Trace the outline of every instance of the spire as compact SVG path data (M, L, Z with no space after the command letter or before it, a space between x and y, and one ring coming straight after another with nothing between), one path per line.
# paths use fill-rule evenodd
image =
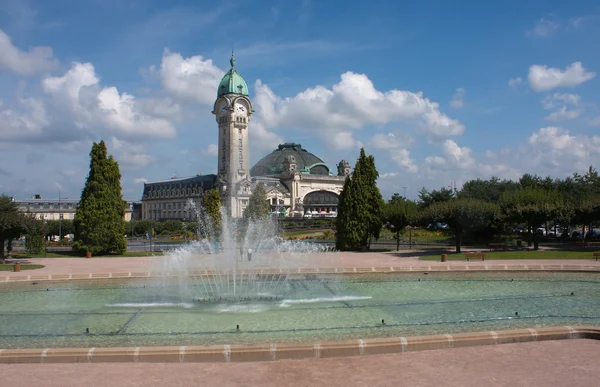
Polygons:
M231 69L234 69L235 67L235 60L234 55L234 51L232 48L232 53L230 61Z

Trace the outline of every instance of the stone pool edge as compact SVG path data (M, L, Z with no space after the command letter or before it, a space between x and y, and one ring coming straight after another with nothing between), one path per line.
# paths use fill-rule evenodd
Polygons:
M415 272L458 272L465 271L469 272L486 271L554 271L577 272L600 272L600 266L576 264L541 264L537 265L531 264L527 265L495 264L487 264L483 265L436 265L369 267L350 267L316 268L273 269L263 268L252 271L241 270L238 275L248 275L253 274L264 275L289 274L337 274ZM53 281L68 280L142 278L164 277L160 272L126 272L92 273L50 274L14 274L0 275L0 282L37 281ZM186 276L211 276L215 274L212 270L196 270L187 272ZM168 275L176 278L179 275Z
M580 339L589 339L600 340L600 328L591 326L561 326L553 327L438 335L361 339L313 342L257 344L252 345L183 346L108 348L56 348L34 349L0 349L0 364L39 363L91 363L140 362L181 363L204 362L240 362L273 361L289 359L324 358L399 353L441 349L553 340Z

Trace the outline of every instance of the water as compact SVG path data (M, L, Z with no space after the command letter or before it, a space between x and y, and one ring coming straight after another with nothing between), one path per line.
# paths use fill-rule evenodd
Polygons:
M195 203L190 200L187 205L187 211L196 215L198 226L197 230L198 240L177 248L167 254L152 271L163 275L162 281L172 283L172 276L178 276L178 286L164 287L174 297L190 300L202 301L215 300L226 302L252 299L265 300L282 297L285 291L291 270L306 266L306 258L325 250L325 246L304 242L285 241L278 235L277 222L270 219L244 222L226 217L224 209L221 209L222 226L217 229L203 208L196 208ZM277 274L259 275L262 269L268 269L272 274L274 269Z
M180 286L177 280L157 282L142 280L98 280L0 284L0 348L138 346L165 345L205 345L326 340L447 333L565 325L600 325L600 275L596 273L437 273L407 273L305 276L289 275L280 298L271 300L199 301L181 298L175 290ZM195 283L190 291L194 293L203 284Z

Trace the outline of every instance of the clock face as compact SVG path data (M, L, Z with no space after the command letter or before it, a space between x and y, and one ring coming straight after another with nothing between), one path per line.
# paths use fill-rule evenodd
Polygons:
M246 108L243 104L237 103L235 107L236 114L237 113L244 113L246 112Z
M221 102L217 107L217 112L216 112L219 117L221 117L227 114L229 109L226 102Z

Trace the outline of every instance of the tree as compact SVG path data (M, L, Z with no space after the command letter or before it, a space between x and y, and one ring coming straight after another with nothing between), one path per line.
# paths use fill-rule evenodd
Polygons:
M2 195L0 198L0 262L4 262L5 256L5 245L6 241L10 241L18 238L27 232L27 217L19 211L16 203L9 196Z
M495 176L490 179L486 180L477 179L468 181L462 185L462 187L457 196L463 198L470 198L482 200L484 201L497 203L503 192L518 188L518 184L510 180L501 180Z
M341 250L368 250L373 238L378 240L383 224L383 215L384 201L376 184L378 176L373 155L367 156L361 147L360 155L351 177L347 177L340 199L338 207L338 216L336 220L336 247Z
M249 200L248 206L246 208L244 212L244 218L260 219L265 218L269 215L270 204L267 202L267 198L263 182L256 185L256 186Z
M385 225L391 232L395 234L397 245L397 250L399 250L400 240L400 234L414 219L417 207L414 202L402 197L396 192L389 201L385 204L383 217Z
M563 203L562 195L556 190L548 190L531 185L528 185L524 188L506 192L501 196L500 205L502 212L507 220L519 223L526 223L529 231L532 235L534 250L538 250L539 244L537 237L537 228L548 220L558 217L562 211Z
M420 213L420 218L423 223L428 223L439 222L446 223L453 232L455 236L456 253L461 253L462 236L466 233L478 233L490 237L498 229L499 209L496 204L490 203L478 199L460 198L432 204Z
M212 189L204 193L203 200L203 206L206 212L206 215L209 217L213 235L220 236L221 229L222 225L222 221L220 208L221 206L221 200L220 195L218 189Z
M439 190L434 190L430 192L427 189L423 188L419 191L419 208L425 208L432 204L440 202L445 202L453 199L457 196L454 190L443 187Z
M122 198L119 166L112 156L108 156L105 142L93 143L90 155L90 171L77 208L74 220L74 241L73 248L81 253L90 252L95 255L114 253L121 254L126 251L125 230L125 223L124 218L126 203Z
M27 233L25 237L25 245L26 249L29 254L41 254L44 250L44 238L47 231L45 222L32 217L28 219L27 229Z

